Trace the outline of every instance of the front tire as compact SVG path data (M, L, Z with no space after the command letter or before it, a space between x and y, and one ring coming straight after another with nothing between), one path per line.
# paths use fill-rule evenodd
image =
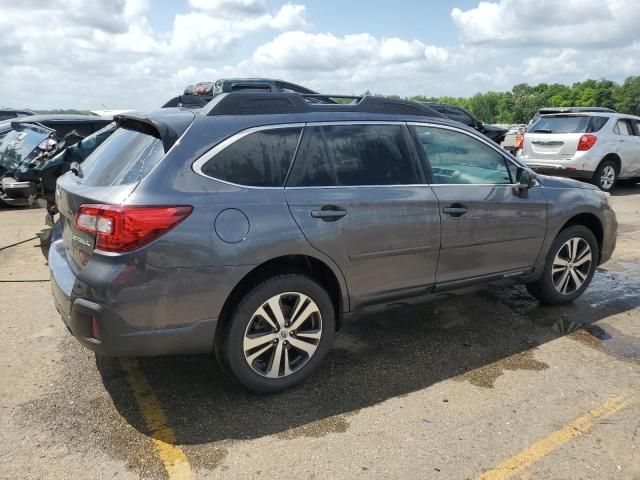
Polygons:
M223 368L242 385L257 393L275 393L292 387L304 381L319 368L330 348L335 328L335 314L332 302L326 290L314 280L302 274L287 274L271 278L257 285L244 295L229 319L230 323L224 331L219 358L223 363Z
M587 227L580 225L575 225L562 230L555 239L548 253L543 273L537 281L526 284L528 292L542 303L552 305L559 305L571 302L580 296L588 286L595 272L599 256L598 244L594 235Z
M613 188L616 182L618 173L616 163L611 160L605 160L597 167L591 182L603 191L608 192Z

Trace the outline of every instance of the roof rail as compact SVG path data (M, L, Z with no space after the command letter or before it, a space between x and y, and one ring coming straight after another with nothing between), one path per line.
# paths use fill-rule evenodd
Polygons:
M274 92L253 92L249 93L231 92L217 96L202 109L201 114L209 116L228 115L251 115L326 112L357 112L391 114L400 114L441 118L444 116L426 105L415 102L375 96L353 96L345 95L284 93ZM339 99L354 99L351 103L345 104L322 102L322 99Z

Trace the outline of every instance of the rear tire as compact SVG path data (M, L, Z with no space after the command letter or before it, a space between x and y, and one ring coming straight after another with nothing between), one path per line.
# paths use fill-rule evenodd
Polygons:
M219 346L218 358L223 364L223 369L245 387L257 393L265 394L278 392L292 387L304 381L319 368L329 351L335 329L335 314L333 304L327 291L313 279L301 274L285 274L265 280L247 292L242 298L228 320L227 328L222 331L223 338Z
M603 191L608 192L613 188L616 182L618 173L616 162L612 160L603 160L596 170L591 182Z
M571 302L580 296L588 286L595 272L599 256L599 250L597 241L593 233L586 227L582 225L575 225L562 230L555 239L548 253L543 273L537 281L525 284L528 292L542 303L552 305L559 305Z

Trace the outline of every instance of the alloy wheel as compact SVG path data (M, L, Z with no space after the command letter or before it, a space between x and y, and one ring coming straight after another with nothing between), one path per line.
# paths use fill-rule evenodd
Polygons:
M563 244L556 255L552 267L552 280L555 290L562 295L569 295L580 289L588 277L592 266L592 251L588 242L584 239L580 237L573 237Z
M246 328L243 340L243 350L246 361L253 371L267 378L280 378L288 376L302 368L309 361L316 351L322 337L322 318L318 306L310 297L298 292L286 292L274 296L269 299L255 311Z
M606 165L603 169L601 173L600 181L601 187L605 190L609 190L613 185L615 181L615 176L616 176L614 167L610 165Z

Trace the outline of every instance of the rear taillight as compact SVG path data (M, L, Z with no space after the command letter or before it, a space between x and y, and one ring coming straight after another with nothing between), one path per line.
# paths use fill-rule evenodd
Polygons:
M174 227L190 215L192 206L135 206L95 205L87 204L80 207L76 215L76 227L80 230L96 235L95 249L110 252L125 252L133 250L151 242Z
M581 136L579 141L578 144L577 150L580 151L586 151L590 149L596 143L597 139L596 135L586 134Z
M517 139L517 141L516 146L518 150L523 150L524 146L524 134L520 136Z

